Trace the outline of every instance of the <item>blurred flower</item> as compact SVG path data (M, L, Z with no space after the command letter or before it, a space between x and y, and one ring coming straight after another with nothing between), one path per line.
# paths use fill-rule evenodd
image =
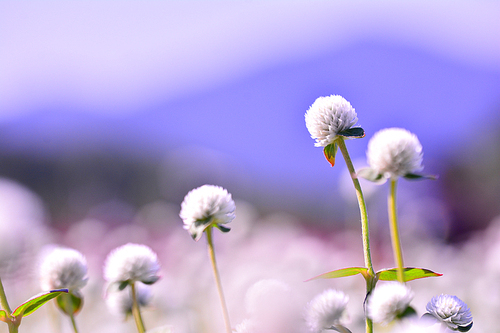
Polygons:
M423 169L422 162L423 155L422 151L422 147L416 135L404 129L398 128L389 128L378 131L369 141L367 153L368 163L374 172L384 178L394 178L414 173Z
M104 269L104 278L110 283L116 283L123 284L124 282L131 283L136 281L140 281L146 284L151 284L155 282L159 279L158 272L160 268L156 253L153 252L149 246L137 244L129 243L115 249L107 256Z
M367 308L367 316L372 319L376 323L387 324L405 313L409 307L409 305L414 296L413 292L404 284L397 282L390 282L383 284L379 284L372 292L368 299Z
M130 290L115 290L115 291L108 293L106 297L106 304L110 312L115 315L121 317L127 317L132 314L132 305L133 303ZM145 285L141 283L136 283L136 296L140 307L146 306L150 304L152 297L150 287Z
M231 230L221 225L231 222L235 217L235 204L232 199L231 194L221 187L212 185L204 185L190 191L185 197L181 205L180 216L184 223L184 229L188 230L194 240L198 241L201 237L205 229L210 226L214 226L224 232Z
M236 326L234 332L237 333L252 333L256 332L254 323L250 320L248 319L246 319Z
M354 109L348 101L341 96L337 95L332 95L327 97L320 97L310 106L305 115L306 126L312 138L316 140L315 145L317 147L325 147L332 143L336 139L340 132L347 130L356 124L357 120L357 115Z
M307 305L305 313L305 319L310 331L315 333L320 332L324 329L328 329L342 323L345 318L345 310L349 297L342 292L333 289L329 289L318 295Z
M60 289L64 288L69 290L78 292L79 289L85 286L88 280L87 273L87 263L85 258L80 252L73 249L65 248L54 248L44 257L40 267L40 276L41 288L44 290Z
M452 330L468 331L472 325L473 320L471 312L466 303L465 303L456 296L441 294L441 295L433 297L426 307L427 312Z

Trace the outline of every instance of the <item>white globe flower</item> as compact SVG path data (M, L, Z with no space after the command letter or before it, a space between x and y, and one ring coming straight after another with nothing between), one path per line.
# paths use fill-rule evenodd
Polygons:
M473 320L471 312L466 303L465 303L456 296L441 294L441 295L433 297L426 307L427 312L451 329L456 330L465 331L469 329L472 325Z
M185 197L181 205L180 216L184 223L184 229L188 230L194 240L198 241L201 237L205 229L210 226L215 226L225 233L230 229L222 225L231 222L235 217L235 204L229 192L221 187L212 185L204 185L189 192Z
M329 329L332 327L343 323L346 318L346 306L349 299L342 291L332 289L328 289L318 295L306 306L305 315L306 324L309 328L310 332L318 333L325 329Z
M151 284L157 281L159 278L158 274L160 267L156 254L148 246L137 244L129 243L113 250L106 258L104 270L104 278L110 283L123 283L125 282L132 283L136 281L140 281L147 284Z
M383 324L388 324L406 311L414 296L413 292L404 284L397 282L388 282L388 283L377 285L375 289L372 292L368 299L367 308L367 316L373 320L373 322Z
M404 129L398 128L388 128L376 132L369 142L367 153L368 163L375 172L385 178L394 178L417 172L423 169L422 162L423 154L421 145L416 135Z
M85 257L77 250L66 248L55 248L48 253L44 258L40 266L40 277L41 287L43 290L62 289L67 289L71 291L77 291L84 286L85 286L88 280L87 273L87 263Z
M340 132L347 130L354 126L358 120L356 112L349 102L341 96L337 95L332 95L327 97L320 97L310 106L305 115L306 126L312 138L316 140L315 145L317 147L325 147L334 142Z

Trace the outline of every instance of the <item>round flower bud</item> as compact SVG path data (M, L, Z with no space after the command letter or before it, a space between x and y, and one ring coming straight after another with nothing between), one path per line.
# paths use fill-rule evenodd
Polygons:
M212 185L204 185L189 192L185 197L181 205L180 216L184 223L184 227L197 242L206 228L210 226L214 226L225 232L230 229L221 225L231 222L235 217L235 204L232 199L231 194L221 187Z
M378 285L372 292L368 300L367 307L367 315L376 323L387 324L394 320L397 317L405 312L414 296L413 292L404 284L397 282L390 282L388 283Z
M451 329L463 331L459 328L466 328L471 326L473 320L471 312L466 303L465 303L456 296L441 294L442 295L433 297L426 307L426 309L431 315Z
M326 97L320 97L310 106L305 115L306 126L312 138L316 140L315 145L317 147L325 147L332 143L337 137L339 133L353 127L357 121L357 115L354 109L348 101L341 96L337 95L333 95Z
M40 276L41 288L44 290L63 289L67 289L71 291L77 291L84 286L85 286L88 280L87 273L87 263L85 258L81 253L76 250L67 248L54 248L44 257L40 266Z
M320 333L325 329L329 329L333 326L340 324L345 318L345 310L349 297L340 291L332 289L328 289L318 295L306 306L305 319L311 333Z
M160 267L156 254L148 246L137 244L129 243L113 250L106 258L104 270L104 278L110 283L122 283L127 282L132 283L136 281L140 281L147 284L151 284L157 281L159 278L158 274Z
M373 170L385 178L394 178L407 175L422 170L422 158L423 156L422 147L416 135L404 129L398 128L389 128L378 131L369 141L367 153L368 163Z

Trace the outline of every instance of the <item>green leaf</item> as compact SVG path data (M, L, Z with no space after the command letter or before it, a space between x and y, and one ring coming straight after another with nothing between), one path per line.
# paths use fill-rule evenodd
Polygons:
M355 127L339 132L338 135L340 136L352 138L362 138L365 136L365 132L363 128L359 127Z
M0 321L7 322L8 322L8 317L6 311L2 310L0 310Z
M12 316L16 317L23 316L28 316L39 308L47 302L63 293L67 293L69 291L66 289L59 289L57 290L53 290L36 295L29 299L14 310Z
M130 281L128 280L120 282L119 282L118 286L118 290L121 291L125 289L130 283Z
M385 183L387 179L384 176L373 169L368 167L366 167L358 170L357 174L358 178L360 177L373 182L376 183L381 184Z
M438 277L443 275L432 271L427 269L419 268L406 267L404 270L404 278L405 282L410 281L417 279L431 277ZM388 281L397 281L397 268L388 269L377 272L376 274L379 280Z
M352 267L348 268L345 268L336 270L322 274L307 280L305 281L309 281L319 279L327 279L344 277L351 276L359 274L361 274L365 277L368 273L367 272L367 268L361 267Z
M226 233L230 231L231 229L222 225L218 224L216 224L215 227L219 229L222 232Z
M71 292L67 294L62 294L57 297L56 300L58 306L65 314L70 315L68 316L74 315L80 311L83 306L83 297L82 297Z
M436 180L438 177L434 175L423 175L417 174L409 173L403 176L405 179L412 180L423 180L425 179Z
M158 281L161 278L158 276L152 276L147 279L141 280L141 282L147 285L151 285Z
M325 147L324 149L324 153L325 157L332 167L335 165L335 157L337 152L338 146L336 142L333 142Z
M472 321L469 325L465 326L459 326L457 327L458 331L463 332L467 332L472 328L473 324L473 323Z
M406 318L417 316L417 314L413 307L409 306L403 312L397 315L397 318L401 319Z

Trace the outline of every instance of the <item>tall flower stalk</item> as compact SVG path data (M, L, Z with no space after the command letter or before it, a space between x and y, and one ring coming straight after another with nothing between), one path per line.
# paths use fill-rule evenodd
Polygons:
M305 121L312 138L316 140L315 146L320 147L324 147L324 154L329 163L334 166L337 149L340 148L348 169L355 188L359 206L361 219L364 260L366 270L363 272L366 282L366 294L368 295L374 287L376 281L371 256L369 234L369 225L365 200L350 157L345 142L345 138L361 138L365 136L364 130L359 127L353 127L357 121L357 115L354 109L349 102L339 95L330 95L332 96L318 98L311 106L305 114ZM366 332L369 333L373 332L373 324L370 318L366 317Z
M388 199L388 212L390 228L392 247L393 248L394 260L396 264L397 270L397 278L399 282L403 283L405 282L404 273L404 269L403 256L399 230L397 216L396 195L396 191L397 179L390 179L390 189Z
M222 309L226 333L232 332L229 316L224 296L219 272L217 266L213 242L212 233L214 227L224 232L229 232L231 229L224 225L230 222L235 218L235 204L232 199L231 194L221 187L212 185L204 185L189 192L185 197L181 205L180 217L182 218L184 225L184 229L188 230L192 238L196 241L200 239L203 233L206 233L209 256Z

